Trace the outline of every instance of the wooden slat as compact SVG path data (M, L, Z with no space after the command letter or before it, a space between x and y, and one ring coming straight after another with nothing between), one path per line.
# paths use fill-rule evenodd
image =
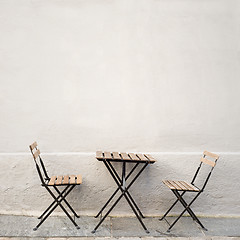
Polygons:
M145 157L147 157L150 162L156 162L156 160L149 154L145 154L144 153Z
M112 156L110 152L104 152L104 158L107 159L112 159Z
M121 160L121 158L118 152L112 152L113 158L117 160Z
M188 190L188 188L183 185L181 181L173 181L174 183L178 185L181 189L185 191L186 190Z
M137 156L137 155L133 153L130 153L128 154L132 160L135 160L140 161L140 160Z
M140 159L140 160L144 161L148 161L148 157L147 159L143 154L136 154Z
M179 181L167 180L163 180L163 183L169 187L171 189L181 191L198 191L200 190L193 185L184 181Z
M96 158L99 159L103 159L103 155L102 151L97 151L96 154Z
M168 184L167 180L162 180L163 183L171 189L173 188L171 188L172 186Z
M37 142L36 141L29 146L31 151L36 147L37 147Z
M181 184L184 185L187 190L190 191L194 190L187 182L183 181L181 181Z
M67 174L65 177L64 175L63 184L69 184L69 176Z
M202 162L209 165L213 167L217 164L216 163L212 161L202 157L201 159L201 163Z
M48 184L49 185L53 186L55 184L56 176L52 176Z
M169 180L168 181L169 183L174 186L176 190L181 190L183 189L174 182L175 181Z
M163 183L171 189L175 189L175 187L167 180L163 180Z
M56 181L56 185L61 185L62 183L63 176L58 176Z
M82 184L82 176L81 175L77 175L77 184Z
M216 154L206 151L204 151L203 155L211 157L217 159L219 159L219 156Z
M200 191L197 187L191 184L190 184L194 191ZM188 182L188 184L189 184L189 183Z
M127 153L122 153L121 151L120 155L121 155L123 160L131 160Z
M75 184L75 175L70 175L70 184Z
M193 185L185 181L181 181L183 185L184 184L188 189L188 190L193 191L198 191L200 190Z
M34 159L36 159L40 154L40 150L38 149L33 155Z

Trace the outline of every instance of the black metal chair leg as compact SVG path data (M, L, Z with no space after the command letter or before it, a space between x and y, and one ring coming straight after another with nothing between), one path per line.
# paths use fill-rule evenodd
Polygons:
M52 203L44 212L42 215L42 216L46 215L45 216L33 230L36 231L49 216L56 208L58 205L58 200L63 194L64 193L66 192L69 187L68 185L57 198L54 196L55 195L51 193L50 195L56 200L54 201L55 205L53 204ZM54 205L52 208L50 206L51 206ZM48 191L52 192L49 190L48 190ZM59 203L61 201L60 199ZM48 213L46 212L49 211Z
M42 219L42 218L52 207L57 201L67 190L70 186L67 186L63 191L59 193L58 197L55 199L54 200L49 206L42 214L42 215L38 217L38 219Z
M171 229L177 222L182 216L185 212L186 210L185 208L184 210L177 218L170 226L167 231L168 232L170 232Z
M56 203L51 209L40 222L33 230L36 231L41 225L49 216L57 207L58 206L60 206L65 213L72 222L76 227L77 229L81 229L80 228L77 224L72 218L66 210L62 205L61 203L72 190L74 188L74 184L66 193L67 188L68 190L69 186L66 187L63 191L58 197L60 196L61 198L58 202L58 199L51 191L47 186L46 188L50 194L55 200ZM65 192L66 192L65 194L63 197L63 193L64 193Z
M57 198L56 197L56 201L54 198L54 200L49 206L42 214L42 215L37 218L40 219L52 208L52 207L57 201L65 192L70 186L67 186L61 193L59 190L59 194Z
M72 185L71 187L65 195L65 196L62 197L58 202L57 206L59 205L68 217L76 227L77 229L81 229L80 228L74 220L62 205L61 203L72 190L75 186L76 185ZM55 200L56 200L56 197L55 196L47 186L46 188Z
M74 210L71 206L67 201L66 199L62 200L64 201L66 205L67 205L74 215L75 217L80 218L80 217ZM57 192L59 195L61 193L57 188L55 185L54 188ZM74 184L72 189L76 186Z
M49 211L39 223L33 230L36 231L42 224L49 216L56 208L58 206L57 202L54 207Z
M170 232L171 228L173 227L182 216L187 210L189 213L189 208L190 210L190 212L193 213L195 218L197 219L197 221L202 228L206 230L206 229L200 221L192 211L192 209L191 211L190 207L200 194L202 192L199 192L192 200L187 206L187 204L180 195L180 194L176 193L179 195L177 196L180 196L180 199L179 199L182 204L184 207L185 208L175 221L174 221L168 229L167 232ZM185 204L182 203L184 202Z
M159 220L160 221L162 221L168 214L173 208L177 203L179 200L178 198L166 212ZM180 195L182 196L186 193L184 192Z
M56 204L56 201L55 201L53 201L49 207L41 214L42 215L38 217L38 219L42 219L43 216L51 209L55 202Z
M179 201L180 201L184 208L186 208L186 209L191 217L192 217L192 218L195 222L197 218L196 216L190 208L188 208L188 206L186 202L178 192L177 190L172 190L172 191L175 195Z
M175 193L176 196L180 198L180 201L184 207L188 212L195 222L196 221L204 230L208 231L207 230L200 221L192 210L191 211L190 204L194 203L192 201L188 206L186 202L183 198L182 198L178 192L177 190ZM199 192L194 199L195 202L195 199L199 196L201 192Z

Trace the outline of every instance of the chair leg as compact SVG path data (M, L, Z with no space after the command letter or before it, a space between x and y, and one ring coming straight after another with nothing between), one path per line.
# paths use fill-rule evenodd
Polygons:
M79 218L80 217L74 210L67 201L68 200L64 199L63 200L72 212L73 213L75 217ZM54 204L55 202L56 204L56 200L54 200L48 208L43 212L41 216L38 217L38 219L41 219L51 208ZM61 197L61 193L57 188L55 185L54 188L59 195L57 198L57 200Z
M45 215L46 216L42 219L41 219L40 223L32 230L36 231L41 225L48 217L56 208L58 205L58 199L68 190L70 186L67 186L56 199L54 195L54 201L44 212L39 218L41 218ZM47 214L47 215L44 214L48 213ZM55 206L54 204L55 202Z
M75 217L80 218L80 217L74 210L71 206L67 201L65 198L63 200L65 203L69 208L71 210ZM60 194L60 192L56 186L54 186L54 189L58 192L56 193ZM73 188L76 186L74 185L73 184L74 187Z
M55 196L47 186L46 187L46 188L50 194L54 199L55 200L55 204L56 205L52 204L48 207L48 212L46 215L46 211L44 212L45 216L40 222L33 230L36 231L41 225L49 216L57 207L58 206L60 206L65 213L72 222L76 227L77 229L81 229L80 228L74 220L69 214L66 210L62 205L61 203L72 190L75 186L74 184L69 190L69 187L71 186L67 186L62 192L61 191L58 197ZM65 194L65 195L62 194L66 193ZM60 199L60 200L57 199L61 198ZM49 207L52 206L51 208Z
M177 190L176 192L177 196L179 197L182 204L186 209L190 215L193 219L195 221L205 230L207 231L207 230L200 221L195 214L191 209L190 206L196 199L200 194L201 193L200 191L189 205L187 205L186 201L182 198L178 192Z
M167 231L168 232L170 232L171 229L177 222L182 216L186 210L186 208L178 217L170 226Z
M174 189L173 192L177 198L188 212L191 217L192 217L195 222L197 218L196 216L190 208L188 208L188 206L186 202L181 196L176 189L176 191L175 191Z
M76 185L72 185L68 192L64 195L66 196L62 196L62 198L58 202L57 206L59 205L68 217L76 227L77 229L81 229L80 228L76 223L74 220L62 205L61 203L66 197L73 189L75 186ZM56 197L55 196L48 187L46 187L49 192L56 201Z
M55 200L50 204L52 205L48 205L50 206L38 217L38 219L42 219L45 214L49 211L56 202ZM58 198L60 197L59 195Z
M173 208L177 203L179 200L178 198L173 204L166 212L159 220L160 221L162 221L168 214ZM185 191L180 195L183 196L184 195L186 191Z
M177 190L172 190L173 192L181 203L183 205L184 209L180 215L178 217L170 226L167 231L168 232L170 232L171 228L173 227L186 211L188 211L188 212L192 218L198 222L201 227L205 230L207 230L196 216L190 208L190 207L200 194L202 192L198 192L198 193L192 200L189 204L187 204L180 194L179 194Z

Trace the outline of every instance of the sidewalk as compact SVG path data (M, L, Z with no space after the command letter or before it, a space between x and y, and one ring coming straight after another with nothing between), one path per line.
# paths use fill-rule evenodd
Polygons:
M192 239L201 240L199 239L216 240L221 240L225 239L240 240L240 218L199 218L208 230L209 231L204 231L189 217L182 217L169 234L166 231L168 227L166 221L160 221L155 217L148 217L143 220L150 232L149 234L145 233L137 219L134 217L108 217L93 235L91 232L97 224L99 220L88 216L82 216L76 220L81 229L77 230L72 224L67 217L60 216L58 217L49 217L37 231L32 230L39 221L36 217L20 216L0 215L0 240L14 239L57 240L94 240L112 240L119 239L124 240L128 239L135 240L156 240L177 239L181 240ZM169 222L173 221L175 217L167 217Z

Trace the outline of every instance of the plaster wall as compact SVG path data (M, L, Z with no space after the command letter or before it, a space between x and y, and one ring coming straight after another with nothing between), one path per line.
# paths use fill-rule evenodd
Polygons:
M77 212L83 215L96 215L97 213L116 189L116 185L107 170L102 163L95 160L95 154L71 153L73 154L41 154L51 175L77 174L81 173L83 177L83 184L73 190L69 196L69 201ZM168 188L163 185L162 179L171 179L191 181L194 172L198 166L201 153L153 153L152 155L159 161L154 164L148 166L131 188L130 191L135 200L144 214L148 216L160 216L166 211L175 200L174 196ZM28 215L40 215L50 203L52 199L45 189L40 186L40 181L30 155L22 154L9 156L0 155L1 165L1 180L6 182L0 186L1 194L0 198L1 202L0 214L5 214ZM193 206L197 214L201 216L240 216L239 194L235 190L239 187L238 178L238 168L233 166L238 166L239 154L227 154L221 153L221 158L218 163L205 190ZM110 214L114 216L129 215L134 215L124 198ZM178 204L171 212L172 215L179 213L182 207ZM200 187L205 174L201 174L198 183ZM194 195L190 194L186 198L189 202ZM120 170L119 164L116 164L116 169ZM56 214L62 214L60 209ZM128 171L131 165L128 165ZM4 181L7 177L8 181Z
M173 177L190 179L197 166L202 151L207 150L218 153L221 157L209 185L208 192L201 197L204 205L196 204L196 211L203 215L240 215L238 170L240 166L240 123L239 40L239 0L204 0L200 1L180 0L93 0L89 1L83 0L0 0L0 179L2 183L0 187L0 213L27 214L34 214L43 210L50 200L46 192L40 186L28 148L29 144L37 140L43 153L51 174L82 173L84 184L72 194L72 201L76 209L85 214L95 214L116 187L103 165L94 159L94 151L99 150L136 152L149 152L159 161L147 169L132 190L144 213L151 215L159 215L165 211L173 197L161 183L161 179ZM116 214L130 214L129 208L123 204L116 210Z

